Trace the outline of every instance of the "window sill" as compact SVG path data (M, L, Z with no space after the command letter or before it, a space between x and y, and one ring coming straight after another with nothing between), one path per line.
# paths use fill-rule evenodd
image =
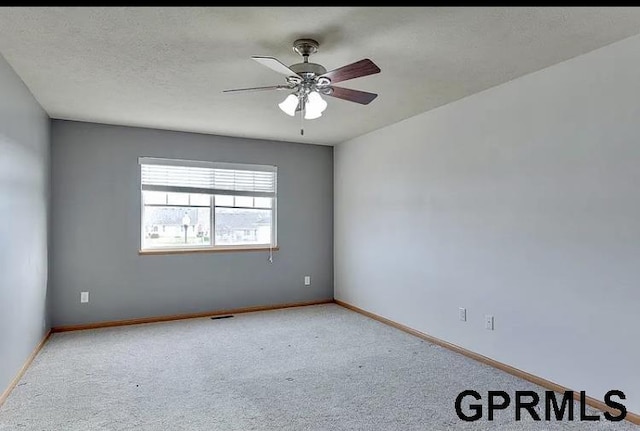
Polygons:
M151 249L139 250L138 255L165 255L176 254L199 253L215 253L238 252L249 252L264 251L268 252L269 250L278 251L280 247L276 246L270 247L260 246L232 246L228 247L193 248L155 249Z

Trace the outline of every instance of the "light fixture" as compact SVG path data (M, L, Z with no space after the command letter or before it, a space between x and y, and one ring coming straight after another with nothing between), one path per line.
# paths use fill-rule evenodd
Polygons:
M300 110L300 134L304 136L304 119L310 120L319 118L328 105L321 96L332 97L364 105L368 104L376 98L378 94L335 86L333 84L352 79L379 73L381 69L370 60L366 58L329 71L321 64L310 62L308 58L319 50L319 44L316 40L308 38L301 38L293 41L293 50L302 57L302 62L288 66L272 56L252 56L251 58L261 65L286 76L286 80L284 84L257 87L239 88L224 90L225 93L249 92L268 90L285 90L290 93L285 100L278 104L281 110L291 117L295 117L296 113Z
M302 125L303 119L310 120L316 119L322 116L322 112L326 110L328 104L314 88L307 87L309 86L301 88L298 92L290 94L280 103L278 105L283 112L290 116L295 116L296 112L300 111L301 128L300 131L301 135L304 135L304 129Z
M304 110L304 119L309 120L319 118L327 107L327 102L321 97L319 93L315 91L310 91L306 98L300 95L292 94L288 95L286 99L278 105L283 112L290 116L295 116L295 112Z
M322 113L318 111L314 111L306 110L305 112L304 119L309 120L317 119L318 118L322 116Z
M315 91L311 91L307 97L307 101L304 106L305 112L305 116L304 118L309 120L319 118L327 107L327 102L323 100L319 93Z
M290 94L285 100L278 105L283 112L290 116L294 116L297 108L299 104L298 96L294 94Z

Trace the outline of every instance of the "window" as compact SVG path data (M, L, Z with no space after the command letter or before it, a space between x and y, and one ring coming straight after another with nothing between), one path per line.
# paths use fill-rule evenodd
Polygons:
M151 158L141 157L139 161L141 168L141 196L142 206L141 229L141 250L182 249L248 248L276 247L276 186L277 170L276 166L237 164Z

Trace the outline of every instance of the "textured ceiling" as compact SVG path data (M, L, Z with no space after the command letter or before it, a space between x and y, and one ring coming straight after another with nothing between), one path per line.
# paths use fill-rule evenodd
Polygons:
M616 41L640 33L640 8L316 8L271 7L267 8L88 8L0 8L0 52L18 73L51 117L248 137L314 143L335 144ZM305 122L305 137L299 135L300 119L286 116L276 106L287 94L281 91L223 95L222 89L281 84L285 77L250 60L251 55L275 56L287 65L299 62L300 57L291 50L292 41L301 37L313 37L320 42L320 51L310 59L331 69L368 57L382 69L382 73L345 82L342 86L380 93L368 107L328 97L329 107L320 119Z

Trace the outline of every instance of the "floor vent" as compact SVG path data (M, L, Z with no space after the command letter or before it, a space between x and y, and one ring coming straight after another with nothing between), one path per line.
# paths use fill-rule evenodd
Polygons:
M217 316L211 317L212 320L216 320L220 319L231 318L235 316L231 315L225 315L223 316Z

